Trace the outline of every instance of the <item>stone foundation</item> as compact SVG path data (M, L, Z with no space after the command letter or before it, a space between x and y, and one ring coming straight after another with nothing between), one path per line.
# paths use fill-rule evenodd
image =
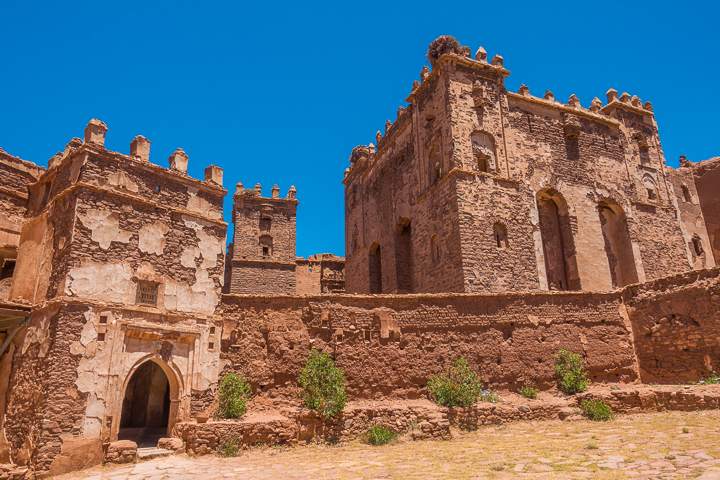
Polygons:
M188 454L202 455L216 452L218 444L228 439L239 438L244 449L260 444L273 445L300 445L315 442L343 442L362 438L371 426L385 426L414 440L451 438L451 426L468 429L517 421L560 419L571 420L579 418L581 401L588 398L601 398L610 405L615 413L638 413L676 410L687 411L720 408L720 385L706 386L652 386L637 385L620 387L616 386L598 385L587 392L574 396L543 394L536 400L525 399L515 394L500 395L506 400L498 403L481 402L466 408L448 408L439 406L426 400L391 402L360 402L349 404L341 416L327 420L307 409L286 410L285 415L250 414L243 420L212 421L207 423L182 423L175 426L174 435L182 439Z

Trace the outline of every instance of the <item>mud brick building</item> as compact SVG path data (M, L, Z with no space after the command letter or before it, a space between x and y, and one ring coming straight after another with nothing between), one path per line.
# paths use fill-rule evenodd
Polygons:
M240 294L293 294L296 290L296 214L297 208L296 191L294 187L289 190L285 199L280 198L278 185L273 186L270 198L263 198L260 183L252 189L244 189L243 184L238 182L234 199L233 218L235 226L234 238L229 268L231 268L229 293Z
M506 91L503 80L510 74L499 54L490 63L482 47L472 59L466 47L438 46L431 71L425 67L394 122L387 122L384 134L378 131L375 145L355 147L344 179L346 198L346 289L353 293L428 293L455 292L476 293L563 290L608 291L622 286L715 265L693 177L681 181L690 195L679 210L671 170L666 166L651 103L609 89L606 106L596 97L586 109L573 94L567 103L559 102L549 90L541 97L533 96L525 85L516 93Z
M606 105L596 98L585 109L574 95L562 104L549 91L537 98L524 85L518 93L507 92L503 82L510 73L498 54L489 63L482 47L471 59L470 50L443 36L430 45L429 61L396 119L369 145L354 148L345 174L346 258L325 254L296 258L296 192L293 186L283 199L275 186L269 198L238 183L233 198L234 239L227 247L222 168L210 165L202 182L187 175L188 154L177 148L165 168L151 162L149 140L139 135L131 141L129 155L105 149L106 124L94 119L87 125L83 139L74 138L42 168L0 151L0 377L0 473L18 467L37 479L92 465L123 452L118 440L129 439L142 446L157 446L159 437L182 437L216 409L218 381L227 373L243 374L251 383L255 404L283 426L282 439L311 440L315 428L299 422L297 377L311 347L330 353L345 372L350 399L424 399L428 378L457 356L466 358L488 388L516 390L527 381L551 390L557 381L552 359L560 348L580 353L592 381L662 383L697 380L720 368L720 157L695 163L682 159L678 170L666 166L651 104L610 89Z

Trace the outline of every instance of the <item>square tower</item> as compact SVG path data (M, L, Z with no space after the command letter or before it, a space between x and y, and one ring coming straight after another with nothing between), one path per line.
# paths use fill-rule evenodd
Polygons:
M252 189L244 189L242 183L238 183L234 199L233 220L235 224L234 241L232 250L229 293L233 294L256 295L296 294L296 213L298 204L295 186L291 187L285 199L279 198L279 186L273 186L271 198L263 198L260 183Z

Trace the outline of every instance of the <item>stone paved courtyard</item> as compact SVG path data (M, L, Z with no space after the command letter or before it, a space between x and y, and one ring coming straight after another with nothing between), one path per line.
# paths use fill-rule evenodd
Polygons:
M147 460L136 464L93 469L55 478L65 480L77 479L150 480L175 479L179 480L250 479L422 479L565 478L626 479L683 478L720 479L720 410L694 412L675 412L622 416L613 421L602 423L587 421L570 422L552 421L515 423L468 432L453 431L453 440L414 442L403 439L394 444L376 447L357 442L339 446L316 445L292 448L272 447L247 451L235 458L221 458L209 455L193 458L183 455Z

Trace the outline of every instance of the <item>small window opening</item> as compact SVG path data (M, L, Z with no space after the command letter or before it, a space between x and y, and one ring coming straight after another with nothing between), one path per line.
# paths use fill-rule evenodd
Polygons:
M656 198L656 194L654 189L648 188L647 189L648 200L655 200Z
M260 219L260 227L261 231L270 231L271 227L272 219L268 217L265 217Z
M504 224L500 223L495 223L493 228L495 241L497 248L504 249L508 248L507 228Z
M209 342L208 346L209 350L213 350L214 348L214 344L213 342Z
M692 241L694 250L696 255L699 256L703 255L704 252L700 238L697 235L693 237Z
M371 339L371 334L370 330L365 330L364 333L364 337L365 341L370 341Z
M101 317L100 315L99 322L101 324L107 324L108 322L108 316L104 315L102 315Z
M309 272L310 273L312 273L312 269L310 267Z
M265 256L269 256L269 247L262 247L262 255Z
M161 187L159 186L157 186L156 189L157 192L160 192L161 191Z
M157 306L157 302L158 290L159 284L154 282L142 281L138 281L136 299L136 304L141 305L151 306L153 307Z
M5 280L3 279L14 277L14 271L16 263L15 259L5 259L0 272L0 280Z
M684 185L681 187L684 200L687 203L692 203L692 201L690 193L688 187Z
M440 258L440 255L438 239L437 235L433 235L430 240L430 247L431 259L433 263L438 262Z
M209 335L214 335L216 330L216 327L212 326L214 327L210 327L209 333L211 334Z
M99 342L104 342L105 340L105 333L98 333L97 340Z

